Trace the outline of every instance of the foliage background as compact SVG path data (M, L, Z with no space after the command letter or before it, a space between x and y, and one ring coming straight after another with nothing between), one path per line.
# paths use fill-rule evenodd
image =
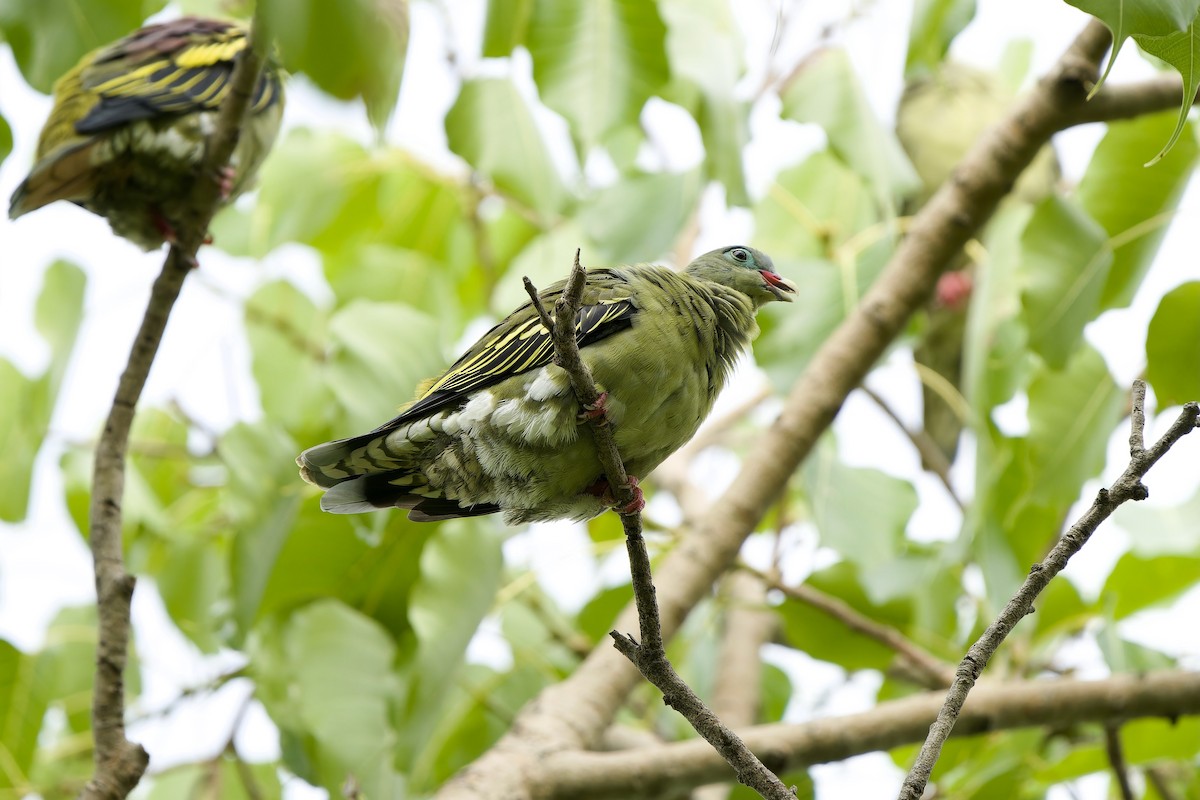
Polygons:
M292 80L286 131L263 172L260 192L223 215L170 328L137 428L126 508L127 559L140 581L135 611L141 681L133 681L133 733L152 750L151 797L240 796L249 770L261 796L304 796L307 783L337 793L351 771L371 797L425 795L494 740L526 698L569 672L629 598L614 520L513 532L488 519L419 527L387 513L352 519L322 515L291 461L303 446L375 425L521 294L519 275L543 285L564 274L574 246L591 262L673 259L746 238L805 288L802 304L764 312L764 333L725 410L766 384L782 392L890 255L898 225L939 167L902 153L890 129L903 81L938 67L950 39L975 12L970 3L830 5L663 1L444 3L357 0L337 5L314 2L267 5ZM1200 396L1198 268L1183 193L1198 151L1190 128L1160 166L1141 169L1172 133L1173 113L1064 135L1057 146L1066 177L1052 193L1009 203L981 239L984 261L963 333L965 372L959 389L970 429L950 474L968 509L961 515L902 435L857 394L745 556L833 594L953 662L1107 468L1121 468L1127 383L1144 368L1161 407ZM69 796L89 769L90 571L80 537L93 438L161 255L141 256L86 213L64 208L0 225L0 478L0 742L0 796ZM1175 627L1197 610L1200 549L1194 520L1195 461L1185 444L1153 477L1154 506L1124 512L1058 583L991 669L1017 678L1054 670L1094 675L1200 661L1200 645ZM85 50L132 30L162 3L89 0L74 18L16 0L0 6L4 66L0 71L0 148L5 193L21 178L47 105L17 78L42 91ZM779 640L765 649L763 721L823 716L915 690L888 672L893 654L798 603L771 598L782 622ZM953 797L1061 796L1066 785L1104 793L1106 760L1096 730L1069 737L1003 734L951 745L936 776ZM1086 18L1069 7L1036 3L1038 23L1011 4L984 3L952 52L996 73L995 107L1054 58ZM1170 760L1180 786L1198 792L1196 722L1129 725L1135 765ZM790 778L808 791L889 793L908 750ZM919 380L910 355L930 329L918 320L868 381L919 428ZM696 612L672 653L702 690L712 684L713 655L728 601L719 595ZM713 493L771 412L770 400L691 467ZM689 735L645 690L633 699L623 721L672 737ZM651 497L660 551L672 546L679 511L665 492ZM1130 50L1111 80L1153 72ZM182 9L213 14L216 4L195 0ZM406 62L394 40L412 30ZM404 66L400 106L389 109Z

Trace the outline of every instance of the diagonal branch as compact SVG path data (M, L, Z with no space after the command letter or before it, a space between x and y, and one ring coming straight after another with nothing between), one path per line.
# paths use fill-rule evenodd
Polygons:
M795 795L753 755L737 735L722 723L675 671L665 653L659 612L648 553L642 532L641 512L620 513L625 534L639 623L640 642L614 629L610 633L615 647L635 665L645 678L662 691L664 702L682 714L699 734L707 740L735 770L739 781L771 800L790 800ZM526 288L544 326L549 328L554 342L555 362L568 372L578 401L585 407L595 407L600 398L590 371L580 356L576 334L576 323L587 278L577 250L567 285L556 303L555 318L552 322L530 280L524 279ZM621 507L633 502L634 494L610 427L603 416L589 421L606 479Z
M993 654L1019 621L1033 611L1033 602L1040 593L1082 547L1101 523L1126 501L1146 499L1149 491L1141 481L1152 466L1181 438L1195 429L1200 418L1200 405L1194 402L1186 404L1176 420L1158 442L1148 449L1144 447L1144 423L1145 383L1139 380L1134 383L1129 465L1108 490L1101 488L1091 507L1062 537L1042 562L1033 566L1027 578L996 619L970 648L958 667L955 680L921 750L904 783L899 796L900 800L920 800L942 746L952 730L968 694Z
M170 312L193 265L219 202L220 189L213 177L228 163L238 141L242 122L263 62L257 42L265 39L257 15L249 33L249 44L239 58L232 77L230 95L221 108L216 126L207 143L207 156L192 189L193 218L177 221L177 242L172 245L160 274L153 284L148 304L96 449L90 509L89 539L94 562L98 612L98 636L92 722L95 741L94 773L80 795L87 800L113 800L126 797L139 782L149 762L144 748L126 739L123 674L126 666L130 626L130 609L135 580L124 568L122 538L122 505L129 434L135 410L166 327Z

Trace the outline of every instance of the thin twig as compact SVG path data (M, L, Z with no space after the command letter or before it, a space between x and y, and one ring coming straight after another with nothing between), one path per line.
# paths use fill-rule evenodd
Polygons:
M94 773L80 795L87 800L113 800L126 797L139 782L149 762L146 750L126 738L123 676L127 660L131 601L136 579L125 571L122 550L122 504L128 439L134 412L162 338L172 308L191 269L217 207L220 191L216 181L208 177L195 181L192 190L194 218L176 221L178 235L151 290L150 299L96 450L91 499L89 536L94 562L98 612L98 637L92 723L95 741ZM199 175L214 177L232 156L263 60L256 44L263 31L256 15L247 45L235 68L228 97L221 107L215 129L207 144L207 156Z
M923 686L933 689L945 689L953 684L955 676L954 667L908 639L895 629L871 619L841 600L806 584L792 585L786 584L774 577L740 564L741 568L758 576L766 582L769 587L777 590L792 599L810 606L837 620L850 629L877 642L894 651L921 680Z
M1170 777L1162 764L1153 764L1144 769L1145 775L1147 779L1153 786L1158 795L1164 800L1179 800L1179 797L1175 790L1170 783Z
M1105 750L1118 785L1121 800L1135 800L1135 794L1130 783L1127 767L1119 734L1119 726L1115 724L1104 725L1105 737Z
M1178 417L1161 439L1147 450L1143 445L1145 385L1141 380L1134 383L1134 408L1131 415L1130 464L1109 489L1101 489L1089 510L1066 532L1044 560L1033 566L1028 577L997 618L971 647L957 669L956 678L917 758L904 782L899 796L900 800L917 800L921 797L941 750L972 687L993 654L1019 621L1032 611L1034 600L1088 540L1097 527L1119 506L1129 500L1143 500L1149 495L1141 480L1149 470L1175 442L1194 429L1200 416L1200 406L1195 402L1186 404Z
M620 513L625 534L638 617L641 643L615 630L610 632L616 648L632 662L647 679L663 692L664 702L682 714L699 734L707 740L735 770L738 780L770 800L789 800L795 796L745 745L742 740L717 718L674 670L665 653L655 588L652 579L649 556L642 533L641 513ZM578 401L584 407L594 407L599 397L592 375L580 357L576 333L576 323L587 278L577 250L570 276L555 305L555 319L551 322L529 278L523 281L542 322L552 333L556 363L568 372ZM589 421L598 454L607 482L620 508L632 503L634 495L610 427L602 416Z
M960 511L965 511L966 507L954 487L949 474L951 465L944 452L930 436L927 431L910 429L883 398L864 384L860 388L896 425L906 435L917 451L923 464L940 479L947 492Z

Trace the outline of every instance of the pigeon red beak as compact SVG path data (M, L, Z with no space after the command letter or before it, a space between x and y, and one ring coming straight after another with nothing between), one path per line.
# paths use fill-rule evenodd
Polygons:
M792 302L797 292L797 288L795 284L776 273L766 270L760 270L760 274L766 284L766 288L779 300L787 302Z

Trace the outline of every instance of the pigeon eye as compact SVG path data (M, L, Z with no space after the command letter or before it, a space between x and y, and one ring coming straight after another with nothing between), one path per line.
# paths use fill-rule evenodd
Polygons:
M730 251L730 254L735 260L743 263L748 261L750 257L748 251L743 248L735 248Z

